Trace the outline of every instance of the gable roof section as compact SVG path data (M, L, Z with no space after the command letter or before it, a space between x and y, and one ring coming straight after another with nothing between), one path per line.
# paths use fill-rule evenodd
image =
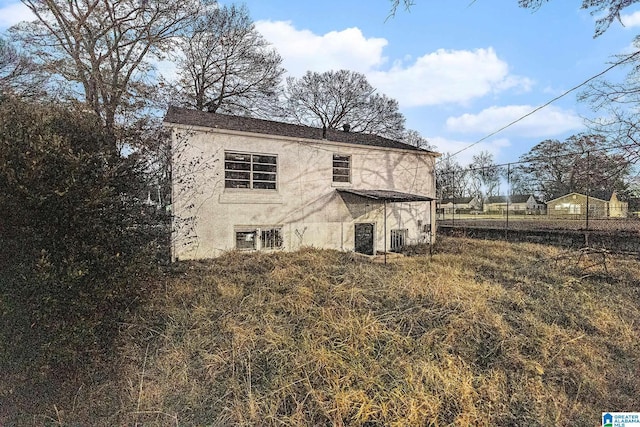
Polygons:
M576 192L572 192L548 201L547 204L550 204L557 201L568 197L573 195L577 195L585 197L587 197L587 195L580 193ZM589 198L592 199L596 199L601 201L604 202L610 201L611 195L614 193L608 193L609 195L609 199L598 197L594 195L590 195ZM603 194L600 196L604 197L607 197L607 194Z
M206 112L185 108L170 106L163 121L166 123L213 128L289 137L309 139L323 141L323 129L247 117ZM438 155L437 153L415 147L401 142L370 134L353 132L345 132L326 129L326 140L334 142L407 150Z
M531 195L510 195L509 198L510 203L527 203L528 201L531 197Z
M467 197L447 198L443 199L439 202L442 204L454 203L457 204L467 204L477 198L477 196L472 196L474 197Z
M490 196L485 199L485 204L508 203L508 200L506 196Z
M488 197L485 201L486 204L507 203L513 204L516 203L527 203L532 196L533 195L512 195L510 196L492 196ZM537 203L541 203L535 198L534 196L534 201Z

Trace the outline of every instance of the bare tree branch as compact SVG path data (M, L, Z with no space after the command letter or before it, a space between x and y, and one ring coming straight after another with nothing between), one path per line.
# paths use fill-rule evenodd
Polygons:
M400 113L397 101L386 96L375 93L375 89L370 85L363 74L347 70L340 70L321 73L308 71L301 79L287 78L285 93L286 104L284 113L285 119L299 124L323 127L330 129L339 129L344 125L349 125L349 131L375 134L397 140L402 140L405 132L404 124L405 120L404 116Z
M282 59L263 37L257 32L246 6L233 6L209 7L201 15L180 42L181 54L177 61L179 77L175 90L177 98L185 105L201 110L258 116L265 115L272 105L277 102L276 92L285 69L281 67Z
M147 93L143 88L149 84L148 77L153 75L153 67L149 61L151 55L161 59L174 42L173 38L188 25L199 8L199 3L195 0L175 2L170 0L21 0L38 18L33 22L20 24L12 28L12 33L23 49L39 62L53 76L70 90L66 95L86 103L102 120L108 132L114 136L118 117L128 109L140 108L147 104L145 98L138 95L138 88Z

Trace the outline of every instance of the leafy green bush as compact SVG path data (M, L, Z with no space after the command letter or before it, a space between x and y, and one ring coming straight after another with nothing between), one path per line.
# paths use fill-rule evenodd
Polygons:
M136 278L146 274L154 264L159 217L155 210L144 205L144 174L139 162L120 156L114 149L114 144L93 114L58 106L27 103L12 99L3 99L0 103L0 189L0 232L2 239L0 250L0 340L12 346L0 347L0 361L4 352L12 352L12 360L20 360L36 369L80 366L85 361L104 354L115 331L116 313L126 311L127 306L137 301L141 287Z

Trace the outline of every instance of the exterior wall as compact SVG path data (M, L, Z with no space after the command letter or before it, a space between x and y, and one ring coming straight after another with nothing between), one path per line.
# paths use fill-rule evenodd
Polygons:
M508 207L509 211L516 212L526 212L530 209L528 203L510 203Z
M474 196L470 201L466 202L455 202L455 213L459 213L461 211L482 210L482 204L478 198ZM454 202L450 201L446 203L439 203L438 208L442 213L447 214L454 214Z
M337 194L339 188L392 190L435 197L434 166L436 157L425 152L353 145L206 128L185 127L172 125L173 161L173 199L174 227L172 253L174 259L193 259L215 257L228 250L236 248L236 230L250 230L277 227L282 229L282 250L295 250L304 246L311 246L350 251L355 249L355 223L375 223L375 251L384 251L384 203ZM224 188L224 151L277 155L277 190L240 189ZM387 249L390 245L390 231L396 229L407 229L409 243L431 238L435 233L435 202L387 203ZM333 183L333 154L351 155L351 183ZM430 233L424 233L425 226L430 226Z
M533 196L530 196L525 202L512 202L508 204L506 202L492 203L485 203L483 206L483 212L496 212L505 213L507 210L517 214L545 214L545 205L538 204Z
M454 203L452 202L448 202L450 203L440 204L439 207L445 214L450 214L454 213ZM470 210L474 208L468 203L455 203L455 213L457 213L462 210Z
M613 194L609 203L609 217L616 218L624 218L628 216L628 202L623 202L618 199L616 193Z
M488 212L506 212L507 207L507 203L485 203L483 206L483 212L487 213ZM510 210L513 210L511 206L510 205Z
M529 206L528 204L529 213L539 215L546 215L547 211L547 205L543 203L539 203L534 199L533 203Z
M547 212L548 216L558 216L580 218L586 218L587 206L587 199L586 195L576 193L572 193L562 197L552 200L547 203ZM603 218L608 216L608 202L593 197L589 197L589 218Z

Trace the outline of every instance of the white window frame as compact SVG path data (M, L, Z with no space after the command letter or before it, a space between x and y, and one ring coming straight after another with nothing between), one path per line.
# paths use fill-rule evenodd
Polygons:
M239 228L234 230L234 246L236 250L246 251L255 250L257 249L257 234L255 229L243 228ZM251 242L250 245L244 245L240 246L238 242L244 242Z
M224 151L224 159L225 189L244 190L255 190L278 191L278 184L277 155L262 153L253 153L234 151ZM242 177L239 176L247 174Z
M407 227L402 229L392 229L390 232L390 251L397 251L402 249L408 245L408 231ZM400 245L398 246L397 242L400 242Z
M235 249L243 251L264 250L270 251L275 250L280 250L284 248L283 226L241 226L239 227L234 227ZM251 247L239 247L238 244L240 241L238 236L245 236L247 240L252 242Z
M351 183L352 157L351 155L336 153L334 153L332 159L332 182L336 184L347 184ZM336 179L339 178L346 178L346 180L342 179Z

